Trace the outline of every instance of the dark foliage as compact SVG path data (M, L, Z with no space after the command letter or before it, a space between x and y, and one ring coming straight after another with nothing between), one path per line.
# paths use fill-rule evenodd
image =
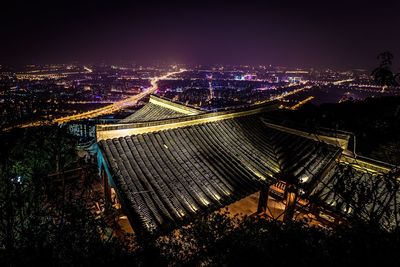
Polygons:
M71 185L63 190L59 185L49 179L48 174L57 171L63 171L77 161L75 150L75 140L58 128L48 127L35 129L14 131L1 136L0 187L0 261L3 266L25 266L29 264L46 265L104 265L117 259L127 263L127 250L132 244L127 243L128 239L120 241L114 238L110 229L102 216L96 218L89 208L96 199L82 184Z
M269 113L274 120L279 120L283 123L295 122L298 126L305 125L312 130L319 127L348 131L354 133L356 137L356 149L359 154L395 164L400 164L400 97L386 97L382 98L369 98L363 101L357 102L346 102L338 104L324 104L320 106L310 105L306 105L295 112L286 110Z
M400 73L396 74L393 73L392 68L392 64L393 54L388 51L386 51L381 53L377 56L378 61L379 59L380 61L380 65L371 72L371 75L375 81L378 85L387 86L397 86L399 85L399 81Z
M372 264L400 263L400 256L396 252L400 247L400 232L389 233L369 225L342 225L330 231L308 226L305 222L295 222L285 223L254 218L238 218L231 219L223 214L214 214L209 217L201 219L187 227L166 237L161 238L158 242L162 255L167 258L170 263L181 265L242 266L257 265L266 266L314 266L318 265L329 266L343 266L358 265L365 262Z

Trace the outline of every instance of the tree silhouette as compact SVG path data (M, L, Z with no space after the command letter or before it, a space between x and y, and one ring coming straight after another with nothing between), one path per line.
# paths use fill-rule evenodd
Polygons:
M371 75L376 83L382 86L394 86L399 85L400 77L400 73L396 74L395 75L392 71L392 65L393 55L392 53L388 51L384 51L377 56L377 59L380 60L380 65L371 72Z
M330 230L309 226L306 221L292 221L284 223L277 221L271 221L255 217L234 217L221 213L216 213L200 218L189 225L160 238L156 242L160 253L170 265L177 266L282 266L316 266L322 263L326 266L350 266L364 261L376 265L385 263L398 262L400 258L398 253L394 253L400 246L399 231L388 232L369 224L346 224L340 225Z
M394 82L395 80L396 85L400 85L400 73L398 73L394 75Z
M113 232L105 218L105 214L95 215L92 208L95 202L99 202L101 197L96 195L79 181L69 182L67 186L60 186L59 178L57 173L71 167L72 162L76 162L75 140L65 132L57 127L42 127L29 129L18 129L10 133L0 133L0 190L0 262L5 266L25 266L29 264L51 266L80 266L106 265L113 261L119 261L135 263L133 259L126 259L130 254L126 252L130 246L127 240L118 240L113 236ZM47 175L56 171L56 175Z

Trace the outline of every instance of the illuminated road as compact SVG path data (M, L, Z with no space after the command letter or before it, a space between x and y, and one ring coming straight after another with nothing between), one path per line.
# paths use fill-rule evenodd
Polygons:
M333 82L334 85L339 85L345 83L354 81L354 79L348 79L344 80L341 80Z
M93 70L86 66L83 67L85 71L86 70L88 73L92 73L93 71Z
M263 101L259 101L254 104L260 104L271 101L275 100L279 100L283 99L288 96L296 94L308 89L312 88L311 84L310 86L306 86L293 90L289 92L284 92L281 94L273 96L268 99ZM337 85L354 81L354 79L347 79L345 80L341 80L333 82L332 84ZM313 98L308 98L304 101L308 102ZM304 104L303 101L300 105ZM297 108L296 106L295 108Z
M312 86L307 86L303 87L293 90L289 92L284 92L281 94L273 96L266 100L260 101L255 102L254 105L264 104L264 103L276 100L280 100L288 96L296 94L308 89L312 88Z
M289 108L292 110L295 110L299 108L300 107L313 99L314 99L314 96L309 96L309 97L299 102L295 105Z
M210 80L209 82L209 95L207 100L209 101L213 99L214 99L214 91L212 86L212 82Z
M296 94L305 90L308 89L312 88L312 86L307 86L293 90L289 92L285 92L279 95L273 97L269 100L279 100L284 98L288 96Z
M53 124L61 124L66 123L72 121L93 118L99 116L113 113L122 109L128 106L132 106L137 104L141 99L155 92L158 88L158 81L165 79L173 75L187 71L184 69L179 69L181 70L168 73L162 76L153 78L150 80L151 86L144 91L136 95L111 104L104 107L82 113L68 116L55 119L51 121L39 121L33 122L17 125L11 128L6 129L4 130L9 130L13 128L24 128L44 125Z
M138 101L152 93L154 93L158 88L158 81L166 78L173 75L186 71L184 68L179 71L171 72L164 75L160 77L156 77L150 80L151 86L144 91L134 96L125 99L104 107L86 112L74 115L58 118L53 120L54 123L60 124L65 123L70 121L86 119L96 117L101 115L110 114L120 110L128 106L136 105Z

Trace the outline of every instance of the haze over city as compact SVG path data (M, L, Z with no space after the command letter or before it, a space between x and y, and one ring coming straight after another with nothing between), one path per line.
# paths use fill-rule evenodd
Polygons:
M293 67L326 67L343 69L354 68L370 68L376 65L375 57L380 51L389 50L395 55L400 54L399 45L400 38L396 31L400 25L400 19L398 15L399 1L381 1L377 2L363 1L284 1L200 1L114 1L112 5L107 1L14 1L3 6L0 21L0 33L4 38L0 45L1 53L0 61L6 63L43 63L92 62L128 60L146 63L163 61L179 63L200 64L269 64Z

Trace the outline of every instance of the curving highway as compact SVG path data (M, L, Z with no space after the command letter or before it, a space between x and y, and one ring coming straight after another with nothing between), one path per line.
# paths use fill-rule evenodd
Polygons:
M155 92L158 88L158 81L165 79L173 75L187 71L185 69L181 69L177 71L170 72L164 75L159 77L155 77L150 80L151 86L144 91L136 95L122 100L98 109L92 110L82 113L77 114L54 119L50 121L38 121L26 123L14 126L4 130L9 130L13 128L22 128L38 126L52 124L61 124L77 120L87 119L103 115L112 113L120 110L128 106L132 106L137 104L141 99Z
M148 95L155 92L158 88L158 81L169 77L170 76L186 71L185 69L180 69L179 71L171 72L164 75L164 76L152 78L150 81L151 85L148 89L136 95L114 103L101 108L82 113L64 117L58 118L53 120L54 123L60 124L65 123L71 121L91 118L96 117L102 115L109 114L120 110L128 106L136 105L139 100Z

